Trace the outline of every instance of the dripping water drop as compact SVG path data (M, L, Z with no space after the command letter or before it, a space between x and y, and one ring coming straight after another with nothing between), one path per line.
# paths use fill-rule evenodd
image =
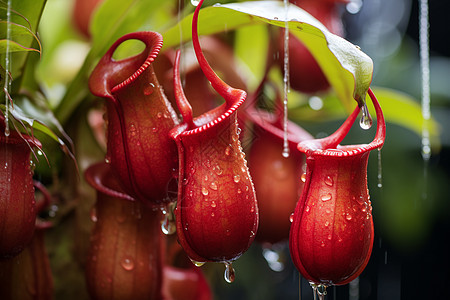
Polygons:
M326 290L327 286L325 285L323 285L319 284L318 286L317 284L317 288L316 290L318 297L319 300L324 300L326 295L327 295L327 291Z
M171 235L175 233L176 231L175 215L174 211L176 206L176 202L172 202L167 205L167 208L163 208L162 211L164 215L164 218L162 222L161 220L161 228L162 232L166 235Z
M366 130L370 129L373 123L373 122L372 118L368 110L367 104L365 102L364 105L362 107L362 115L360 121L360 127L365 130Z
M197 7L200 1L196 0L191 0L191 4L196 7L196 5Z
M162 232L166 235L171 235L175 233L176 231L176 226L174 222L169 220L169 219L166 213L166 215L161 223L161 228Z
M231 262L224 262L225 266L224 278L227 283L231 283L234 282L235 278L235 271L233 267Z
M206 262L202 262L196 261L192 259L190 259L193 264L197 267L200 267L204 265L205 263Z

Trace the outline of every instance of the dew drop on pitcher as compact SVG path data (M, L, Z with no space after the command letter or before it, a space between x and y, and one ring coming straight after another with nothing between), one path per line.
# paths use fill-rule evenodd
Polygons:
M121 262L122 267L126 270L129 271L133 270L134 268L134 263L133 259L129 257L125 257Z

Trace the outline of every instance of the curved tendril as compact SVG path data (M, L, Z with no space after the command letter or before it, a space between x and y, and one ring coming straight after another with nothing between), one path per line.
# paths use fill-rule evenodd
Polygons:
M376 112L377 122L377 129L375 137L371 144L373 144L375 148L381 148L383 145L385 140L386 134L386 129L384 115L383 115L381 107L375 95L371 89L369 87L368 93L371 99L374 106Z
M310 140L300 143L298 147L304 152L314 151L318 149L325 149L336 148L339 144L345 137L351 128L358 115L361 108L360 109L359 104L352 113L338 129L334 133L329 136L325 138L314 140Z
M174 80L174 92L177 105L183 118L183 122L187 124L188 128L187 129L191 129L195 127L193 120L193 116L192 107L188 101L183 90L181 82L179 69L180 65L180 50L177 50L175 58L174 70L173 74Z
M194 48L195 53L200 66L207 79L209 80L212 86L225 100L228 107L233 105L236 97L235 93L245 93L244 91L237 89L232 88L227 84L214 72L204 56L200 46L198 34L198 20L199 12L203 3L203 0L200 0L194 12L192 23L192 40Z

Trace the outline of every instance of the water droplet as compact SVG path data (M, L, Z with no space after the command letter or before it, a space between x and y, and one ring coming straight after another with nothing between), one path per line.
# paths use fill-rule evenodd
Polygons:
M235 183L238 183L240 180L240 176L239 175L235 175L233 179Z
M208 189L205 187L203 187L202 190L202 194L205 196L207 196L209 193Z
M154 133L158 132L158 128L157 127L153 127L152 130L153 134Z
M166 213L164 219L161 223L161 228L162 232L166 235L171 235L175 233L176 231L176 222L175 224L174 220L170 220L169 213L170 212Z
M147 95L148 96L152 94L154 90L155 85L153 83L149 83L149 85L148 86L144 88L144 95Z
M133 259L129 257L125 257L121 262L122 267L126 270L129 271L133 270L134 268L134 263Z
M305 212L309 212L310 210L310 206L307 205L305 208Z
M382 171L381 154L381 148L378 148L377 158L378 160L378 166L377 164L378 169L378 173L377 178L378 182L377 184L378 188L382 188Z
M319 284L318 286L317 284L317 288L316 290L318 297L319 300L324 300L326 295L327 295L327 291L326 290L327 286L325 285L323 285Z
M191 4L194 6L198 6L198 5L200 1L196 0L191 0Z
M326 185L331 186L333 186L334 182L331 176L326 176L324 180Z
M216 182L211 182L210 187L211 189L215 191L218 190L218 187Z
M214 208L216 207L216 205L215 201L212 201L211 203L211 207Z
M329 225L329 221L326 221L324 225L326 226L324 227L328 227Z
M231 283L234 282L235 278L235 272L231 262L224 262L225 266L224 278L227 283Z
M306 173L303 173L301 176L301 181L304 182L306 181Z
M328 236L328 240L331 240L332 238L332 234L329 234Z
M291 213L289 219L290 222L292 223L294 220L294 213Z
M93 206L90 211L90 218L92 222L97 222L98 220L97 215L97 211L95 206Z
M158 112L157 114L157 118L162 118L163 117L163 113L162 112Z
M211 217L214 217L215 215L215 213L213 211L211 214Z
M197 267L200 267L204 265L205 263L206 262L202 262L196 261L192 259L190 259L193 264Z
M233 149L229 146L227 147L226 147L225 151L225 155L229 156L231 154L232 150Z
M105 156L105 159L104 160L106 164L110 164L111 162L111 160L109 156Z
M364 104L362 107L362 115L360 121L360 127L365 130L366 130L370 129L373 123L373 122L372 118L368 110L366 103L364 103Z
M353 219L352 218L351 214L347 213L345 218L347 218L345 219L349 221Z
M322 201L328 201L332 199L332 195L329 193L322 195L321 198Z
M215 173L220 176L221 174L222 176L223 172L219 165L218 164L215 168Z
M290 152L288 147L285 147L282 152L282 156L285 158L288 158L290 156Z

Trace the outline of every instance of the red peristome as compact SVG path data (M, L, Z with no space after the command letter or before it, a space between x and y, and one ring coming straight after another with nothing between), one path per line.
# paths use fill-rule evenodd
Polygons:
M348 283L357 277L363 271L369 260L372 249L374 233L371 211L371 204L367 186L367 164L370 150L382 147L385 137L385 124L381 109L373 93L369 90L377 115L377 132L373 141L366 145L358 145L342 146L338 145L346 135L357 116L359 109L357 108L337 131L332 135L323 139L302 142L297 147L307 155L307 165L305 187L295 210L290 233L290 251L292 259L297 268L306 279L316 284L329 285L340 285Z
M18 254L30 243L35 229L36 209L34 194L33 175L30 161L31 147L41 147L39 141L24 134L20 134L12 130L9 136L5 136L5 126L4 119L0 117L0 259L12 257Z
M161 214L160 210L151 208L139 201L135 201L124 193L109 165L105 163L99 163L88 168L85 174L87 180L97 191L97 200L92 217L95 223L91 238L91 242L86 265L86 276L88 291L92 299L161 299L162 273L162 234L160 228Z
M213 261L219 262L234 260L247 250L254 239L258 224L258 209L254 189L239 139L239 130L237 122L237 110L247 97L245 92L231 87L218 78L207 62L200 49L197 31L198 15L202 2L201 0L194 13L192 34L194 47L200 66L213 87L225 100L224 104L194 119L192 115L192 108L187 100L181 87L178 71L179 63L179 53L175 62L174 87L178 106L183 117L183 123L176 127L171 133L171 137L177 142L179 157L179 176L178 199L176 211L177 232L180 243L190 258L198 262Z
M90 76L89 85L91 92L95 95L106 99L108 129L107 159L120 179L126 191L139 200L147 201L153 204L158 204L173 200L168 197L168 192L177 167L176 146L167 133L178 123L178 119L172 107L166 98L153 70L152 64L162 46L162 36L155 32L134 32L126 35L117 40L102 58ZM146 46L145 50L138 55L117 61L111 58L119 45L128 40L137 40L143 42Z

